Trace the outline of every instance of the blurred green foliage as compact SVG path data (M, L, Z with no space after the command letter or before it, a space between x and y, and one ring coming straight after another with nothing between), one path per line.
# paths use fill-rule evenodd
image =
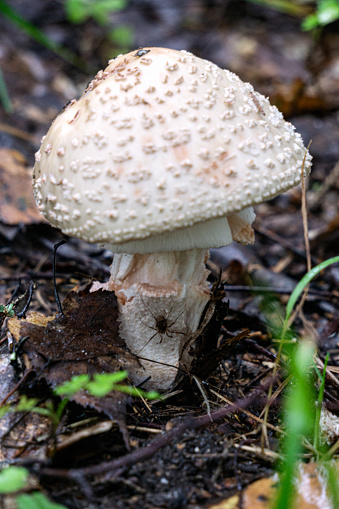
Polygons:
M64 5L65 10L68 21L75 24L80 24L85 22L89 19L93 19L97 24L103 27L107 30L105 34L108 40L112 42L117 47L112 56L115 56L115 54L127 52L131 47L133 40L133 33L131 28L125 24L110 28L110 14L123 10L127 5L127 0L65 0Z
M300 17L304 16L309 12L309 8L305 4L304 0L247 0L248 2L261 5L275 10L281 12L294 16Z
M161 395L155 391L146 392L140 389L127 385L121 385L120 382L126 379L128 375L127 371L119 371L112 373L106 373L94 374L93 378L86 374L75 376L70 380L59 386L55 389L55 393L59 396L71 396L80 390L85 390L95 397L102 397L113 391L119 391L137 397L142 397L148 399L157 399L161 398Z
M17 491L25 487L27 483L28 477L28 471L22 467L9 466L1 470L0 475L0 494L8 493L12 493Z
M17 509L67 509L67 507L63 505L51 501L42 493L37 491L29 494L23 494L19 495L16 499Z
M0 314L2 314L6 317L10 317L11 318L15 316L13 303L9 303L11 304L4 305L0 304Z
M278 355L279 359L284 346L289 362L289 373L292 377L292 381L285 397L283 422L286 432L282 445L282 450L284 457L280 470L280 480L273 509L290 509L294 506L296 489L295 480L298 462L306 444L316 460L321 462L324 469L327 473L329 495L334 503L338 498L337 489L338 477L329 460L331 458L328 453L323 447L320 435L320 419L325 385L326 369L329 355L326 356L322 375L318 370L313 361L316 351L315 344L311 341L300 338L296 341L290 341L290 323L293 311L299 298L313 279L322 271L331 265L339 262L339 255L323 262L311 269L298 283L290 296L286 308L285 316L280 334L280 342ZM316 393L317 377L319 386L318 392Z
M307 31L321 28L339 19L339 0L317 0L312 2L308 2L304 0L246 0L249 2L265 6L267 7L293 16L302 17L301 29Z
M0 470L0 494L9 494L16 493L27 488L28 483L29 473L26 468L18 466L9 466ZM17 509L67 509L65 506L51 502L43 493L37 492L33 492L28 494L17 494L16 501Z
M116 12L125 8L127 4L127 0L65 0L64 4L67 17L70 22L76 24L85 22L90 18L94 19L99 24L104 26L107 22L108 18L111 13Z
M309 341L300 341L295 347L290 362L290 367L289 371L292 376L292 383L285 401L285 408L284 423L287 433L283 443L284 460L281 468L280 481L276 498L273 509L288 509L292 508L296 489L295 482L295 478L297 466L303 447L302 436L309 436L313 433L314 413L314 402L316 397L312 382L311 368L315 351L313 343Z
M305 17L301 25L302 29L307 31L316 29L324 26L338 20L339 18L339 0L318 0L317 3L315 12Z
M82 69L84 68L84 64L79 57L72 52L72 51L56 42L49 37L42 31L20 14L8 3L4 0L0 0L0 13L14 24L21 30L38 43L52 51L65 60Z
M4 77L1 68L0 69L0 101L6 113L9 114L13 113L13 106L8 93ZM0 305L0 313L3 312Z

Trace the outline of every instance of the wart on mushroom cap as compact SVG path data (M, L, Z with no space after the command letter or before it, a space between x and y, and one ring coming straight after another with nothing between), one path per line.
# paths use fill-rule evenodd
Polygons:
M227 245L234 239L246 244L255 240L251 226L254 216L252 206L300 183L303 161L305 174L309 172L311 164L300 136L269 101L232 73L186 52L160 48L144 48L118 57L96 76L80 99L72 102L54 121L37 154L34 172L34 193L40 210L51 223L67 234L92 242L104 243L116 253L131 253L114 257L110 285L117 293L121 314L121 332L131 350L150 360L134 377L137 382L146 377L145 367L157 387L168 387L175 377L185 341L183 335L168 331L146 343L153 334L157 316L162 316L174 325L169 329L190 334L198 327L200 317L209 296L204 263L208 255L205 249ZM169 363L175 368L166 368L152 361Z

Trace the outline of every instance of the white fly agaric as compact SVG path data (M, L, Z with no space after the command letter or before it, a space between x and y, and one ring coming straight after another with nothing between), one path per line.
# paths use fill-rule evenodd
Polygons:
M235 240L247 245L255 240L251 225L255 216L251 206L270 198L298 184L303 172L309 174L311 163L300 136L269 101L234 74L187 52L161 48L145 48L118 57L96 76L80 99L72 101L54 121L37 154L34 172L34 192L39 209L48 220L66 234L104 245L115 252L108 287L116 293L120 315L120 333L130 350L141 358L140 371L129 374L136 384L149 377L148 387L166 389L174 382L183 356L183 346L198 327L201 316L210 296L205 265L209 248L224 246ZM190 361L187 351L183 359L186 366Z

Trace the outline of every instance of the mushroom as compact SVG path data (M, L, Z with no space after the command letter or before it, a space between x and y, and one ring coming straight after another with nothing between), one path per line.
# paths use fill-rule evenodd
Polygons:
M254 243L254 233L251 225L255 217L252 206L299 184L302 174L309 174L311 158L304 147L301 137L268 100L234 74L187 52L161 48L144 48L113 59L104 71L99 72L78 101L72 101L54 121L37 153L34 171L34 195L41 213L66 234L104 245L114 253L110 279L106 286L116 294L120 313L120 333L129 349L140 357L140 369L130 375L135 384L148 378L147 387L167 390L177 377L180 362L188 367L192 359L185 345L198 329L202 314L210 297L205 264L210 248L224 246L235 240L244 244Z

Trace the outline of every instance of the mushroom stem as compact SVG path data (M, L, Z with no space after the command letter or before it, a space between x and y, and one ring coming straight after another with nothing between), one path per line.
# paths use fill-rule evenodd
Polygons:
M205 266L209 254L208 250L199 248L183 251L165 252L141 254L115 254L113 260L108 288L116 293L120 316L120 335L125 341L128 348L140 358L140 369L131 375L132 381L137 385L149 378L148 385L154 389L163 390L168 389L176 378L183 347L190 335L198 329L201 316L210 296L207 278L209 273Z

